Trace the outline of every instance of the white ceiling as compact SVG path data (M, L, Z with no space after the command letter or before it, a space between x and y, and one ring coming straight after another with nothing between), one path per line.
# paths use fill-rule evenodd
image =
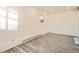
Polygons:
M38 9L49 12L54 12L61 11L72 10L76 10L78 8L75 6L69 6L71 7L67 6L46 6L48 7L44 6L41 6L37 7Z

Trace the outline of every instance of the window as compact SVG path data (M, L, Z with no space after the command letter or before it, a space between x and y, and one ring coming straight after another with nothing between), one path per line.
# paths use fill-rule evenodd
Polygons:
M1 17L0 15L0 29L5 29L6 27L6 18L5 17Z
M18 20L17 22L18 17L18 13L14 10L10 9L8 11L8 30L17 30L18 24Z
M11 9L9 9L8 12L8 17L10 18L17 19L18 17L19 16L16 14L19 14L15 11Z
M6 16L5 18L6 14L6 10L4 8L0 8L0 29L5 29L6 27Z
M8 30L17 30L17 21L13 19L10 19L9 17L8 22Z
M6 9L1 7L0 10L0 16L6 16Z
M17 30L18 26L18 12L12 9L8 8L0 7L0 29L4 29L5 31L5 29L10 30Z

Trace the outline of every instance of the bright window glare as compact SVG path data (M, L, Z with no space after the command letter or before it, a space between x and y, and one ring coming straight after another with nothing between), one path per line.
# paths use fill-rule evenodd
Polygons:
M8 9L9 12L14 12L12 13L18 14L18 12L12 9Z
M0 7L0 29L15 30L17 30L18 26L18 19L17 21L18 17L18 12L12 9L4 7Z
M17 19L18 15L12 12L8 12L8 17L10 18Z
M8 14L8 30L17 30L18 24L18 20L17 22L18 16L18 15L16 11L11 9L9 9Z
M4 17L0 17L0 29L5 29L6 27L6 18Z
M6 16L6 10L4 8L0 8L0 16Z
M8 19L8 30L17 30L17 21L16 20Z

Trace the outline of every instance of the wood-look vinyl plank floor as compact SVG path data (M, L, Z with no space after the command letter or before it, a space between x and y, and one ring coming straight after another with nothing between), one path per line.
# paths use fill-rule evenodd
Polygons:
M79 49L75 48L74 47L74 39L73 38L75 37L63 35L52 33L48 33L35 39L31 40L27 42L25 42L22 44L18 46L13 48L6 51L3 52L5 53L79 53Z

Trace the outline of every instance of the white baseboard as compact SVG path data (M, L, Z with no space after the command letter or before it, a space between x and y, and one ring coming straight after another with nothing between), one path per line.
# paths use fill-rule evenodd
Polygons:
M41 34L39 34L34 36L33 36L27 39L23 40L23 44L25 42L27 42L31 40L35 39L41 36Z

